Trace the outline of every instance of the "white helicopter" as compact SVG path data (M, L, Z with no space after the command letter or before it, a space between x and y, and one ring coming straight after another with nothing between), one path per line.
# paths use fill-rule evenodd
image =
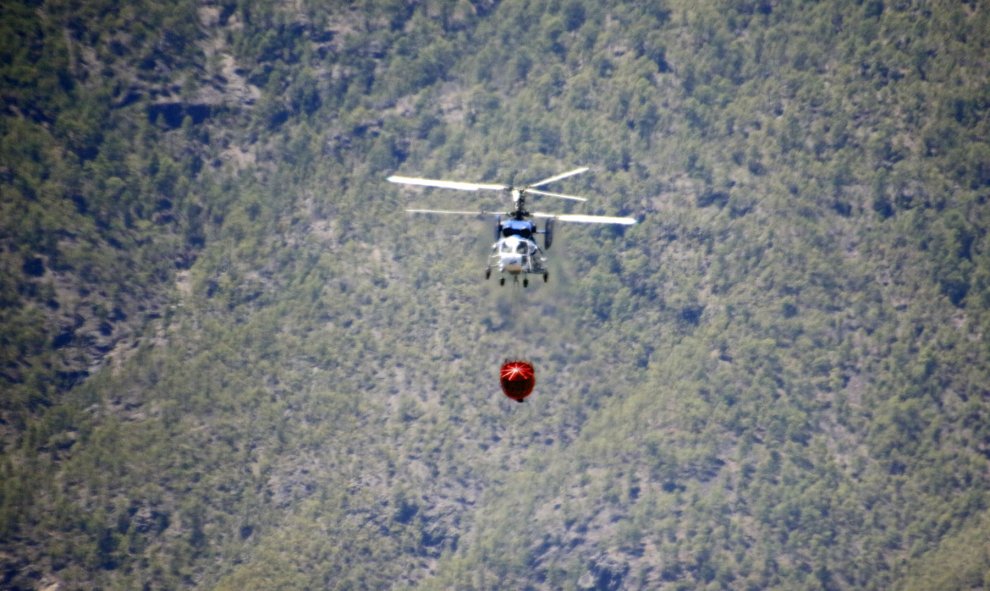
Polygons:
M538 212L530 212L525 209L525 199L527 195L547 196L577 201L587 201L584 197L543 191L535 188L587 171L589 167L581 167L524 186L520 188L502 184L475 183L390 175L387 180L394 183L470 191L488 190L508 192L512 198L514 210L509 212L436 210L428 209L406 209L411 213L470 215L496 215L494 230L495 241L485 272L485 279L490 278L493 266L497 266L501 274L500 284L505 285L505 274L510 274L517 283L521 275L523 287L528 287L528 274L539 274L547 282L549 277L544 250L539 247L534 238L535 234L544 234L544 247L547 251L552 245L554 221L630 225L637 223L634 218L575 214L554 214ZM546 218L543 231L539 231L535 223L526 218Z

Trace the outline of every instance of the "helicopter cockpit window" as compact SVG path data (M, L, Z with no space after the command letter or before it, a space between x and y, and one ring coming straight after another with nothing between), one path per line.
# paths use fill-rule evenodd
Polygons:
M506 242L502 242L501 247L501 251L505 253L507 253L511 252L511 246Z
M529 222L522 220L510 220L502 224L502 236L507 237L512 235L516 235L528 239L532 238L533 225Z
M507 237L513 235L518 235L522 237L527 239L531 238L531 232L528 228L524 228L507 226L502 228L502 233L503 237Z
M517 253L522 254L526 254L528 251L527 244L524 242L520 242L517 246L516 251Z

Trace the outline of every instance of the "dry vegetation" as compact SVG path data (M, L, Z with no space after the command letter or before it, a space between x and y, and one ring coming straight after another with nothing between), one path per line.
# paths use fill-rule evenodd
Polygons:
M627 3L456 0L412 3L206 2L197 3L25 2L0 6L0 444L0 587L15 589L327 588L332 589L970 589L990 585L986 546L990 476L990 172L987 10L977 3L837 2L807 5L790 2ZM553 242L550 284L501 290L481 274L490 228L481 222L405 217L403 206L494 207L465 195L402 190L383 181L391 173L498 182L540 178L583 163L595 173L566 181L566 191L595 196L587 208L541 202L538 207L639 217L631 229L563 227ZM495 371L503 357L517 355L537 364L537 391L526 405L499 396Z

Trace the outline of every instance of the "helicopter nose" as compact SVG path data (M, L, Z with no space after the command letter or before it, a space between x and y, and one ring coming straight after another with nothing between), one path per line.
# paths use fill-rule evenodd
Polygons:
M501 270L511 273L518 273L522 271L522 266L520 257L516 255L511 255L502 257L501 261Z

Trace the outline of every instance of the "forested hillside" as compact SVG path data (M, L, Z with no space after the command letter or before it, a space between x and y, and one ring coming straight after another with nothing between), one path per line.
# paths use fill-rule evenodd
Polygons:
M0 4L0 586L6 589L977 589L990 587L990 18L981 2L795 1L602 3L579 0L470 0L340 2L17 0ZM407 215L404 207L506 209L497 196L399 187L384 181L391 174L505 183L538 180L580 165L593 169L552 188L592 197L587 205L540 200L532 209L637 217L630 229L559 224L550 255L551 280L524 288L484 280L490 221ZM537 389L525 405L501 396L496 369L505 357L530 358L537 370Z

